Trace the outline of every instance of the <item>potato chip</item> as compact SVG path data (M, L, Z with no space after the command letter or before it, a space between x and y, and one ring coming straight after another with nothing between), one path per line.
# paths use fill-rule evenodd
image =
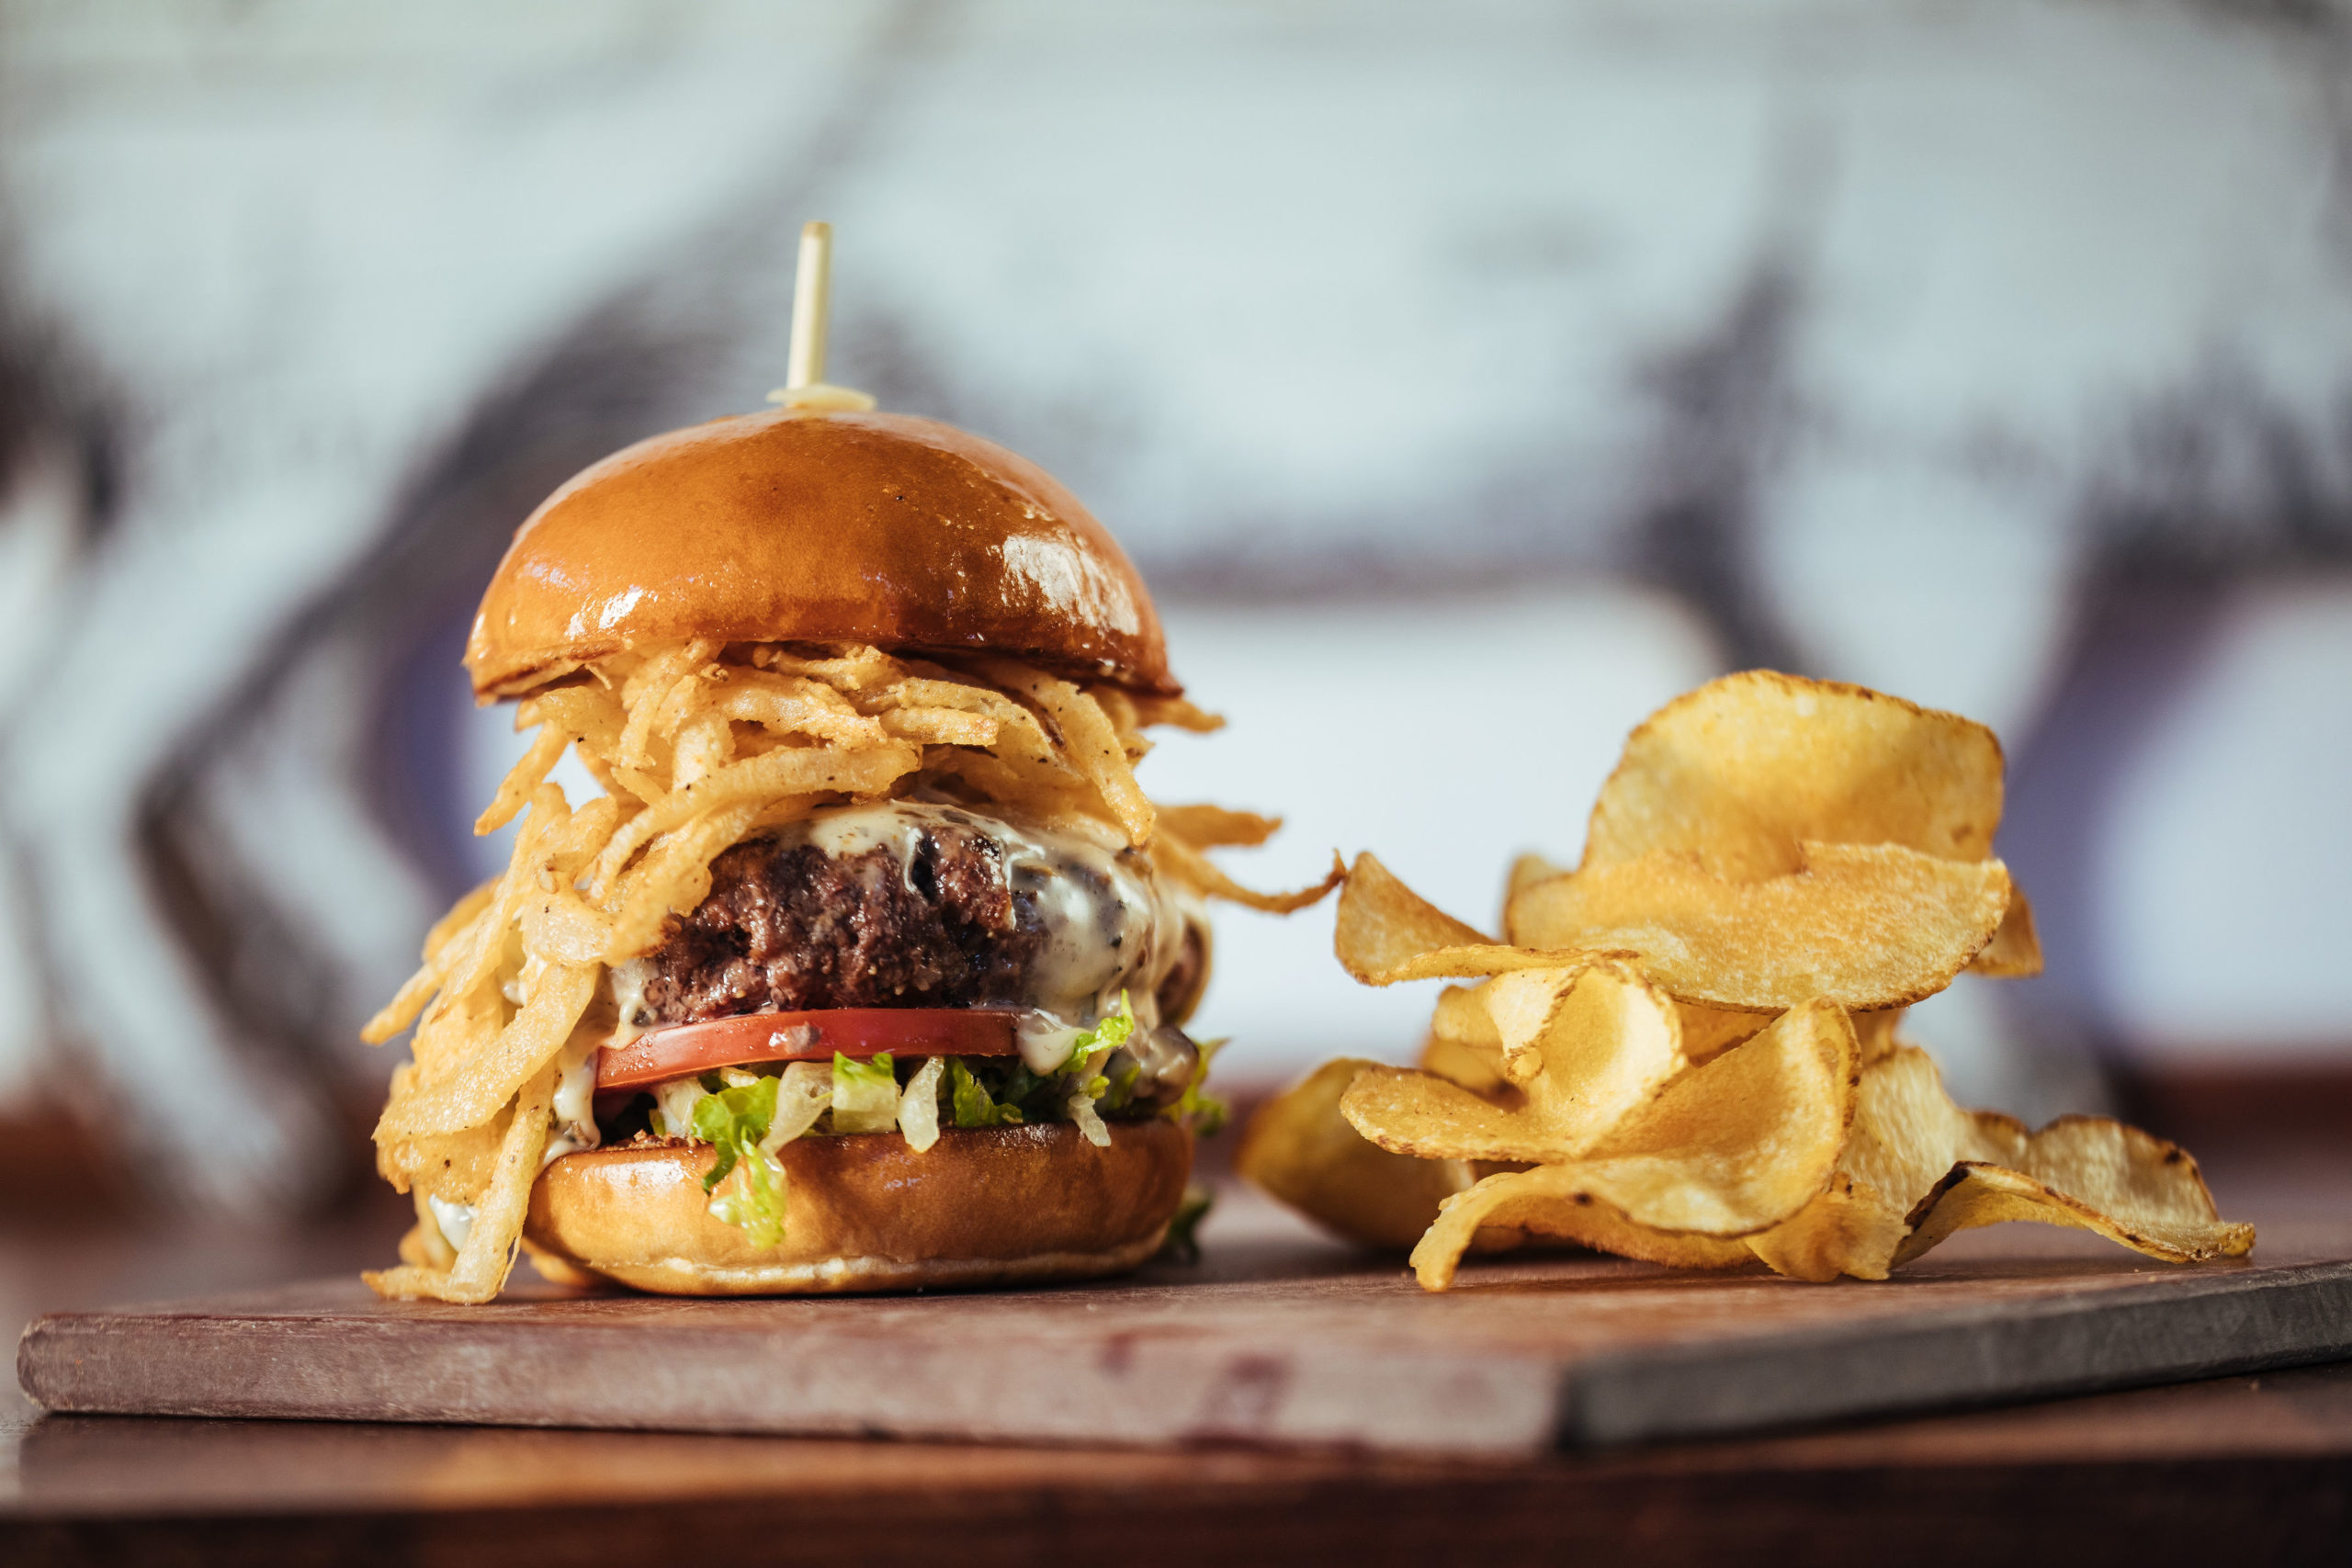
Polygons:
M1949 1100L1931 1059L1917 1047L1891 1046L1861 1071L1851 1129L1838 1165L1845 1187L1817 1201L1773 1235L1756 1240L1756 1251L1774 1269L1795 1278L1823 1280L1843 1272L1863 1279L1885 1279L1908 1227L1907 1215L1962 1159L1992 1156L1996 1146L1983 1138L1978 1121Z
M1753 1255L1778 1273L1797 1280L1822 1282L1837 1279L1842 1270L1862 1279L1883 1280L1908 1229L1904 1213L1875 1190L1842 1173L1833 1176L1829 1187L1788 1221L1745 1239Z
M1498 1063L1511 1092L1491 1100L1427 1073L1369 1069L1341 1100L1342 1112L1363 1135L1391 1151L1430 1157L1515 1161L1557 1161L1576 1158L1593 1147L1683 1068L1678 1020L1671 1000L1623 965L1603 963L1577 969L1509 973L1478 989L1500 1043Z
M2012 886L2010 899L2000 924L1987 946L1972 960L1968 967L1972 972L1996 978L2021 978L2040 975L2043 970L2043 960L2030 907L2023 894Z
M1420 1070L1483 1094L1511 1087L1504 1073L1500 1041L1486 1010L1483 998L1473 987L1447 987L1417 1064ZM1474 1020L1475 1023L1469 1030L1460 1026Z
M2016 1220L2079 1227L2165 1261L2185 1262L2245 1256L2256 1241L2253 1225L2222 1222L2201 1180L2162 1182L2168 1156L2137 1145L2163 1143L2135 1130L2108 1122L2105 1127L2120 1135L2098 1169L2099 1186L2126 1190L2101 1202L2078 1197L2024 1172L1974 1161L1959 1164L1930 1197L1894 1260L1899 1268L1961 1229Z
M1677 1002L1676 1010L1679 1022L1683 1055L1693 1065L1703 1064L1724 1050L1752 1038L1773 1021L1775 1013L1716 1010L1686 1002ZM1861 1020L1855 1020L1859 1031Z
M1506 1250L1495 1243L1502 1235L1517 1235L1521 1245L1546 1240L1563 1242L1666 1267L1719 1270L1754 1264L1757 1260L1743 1240L1668 1232L1641 1224L1603 1202L1564 1201L1544 1183L1514 1184L1491 1196L1465 1254ZM1450 1289L1453 1270L1421 1272L1425 1289ZM1425 1236L1413 1254L1417 1270L1430 1244ZM1485 1179L1498 1183L1510 1180L1506 1174Z
M1378 1065L1352 1058L1327 1062L1303 1081L1259 1108L1245 1128L1235 1163L1238 1174L1274 1198L1347 1239L1367 1246L1401 1250L1410 1247L1436 1218L1441 1199L1470 1187L1475 1178L1468 1166L1450 1160L1422 1160L1387 1152L1364 1140L1340 1114L1339 1100L1357 1075Z
M1494 945L1494 940L1436 908L1411 890L1370 852L1361 853L1349 872L1337 909L1334 946L1343 965L1357 978L1378 984L1368 976L1386 972L1427 952L1453 947Z
M2105 1118L2065 1117L2035 1134L2000 1112L1966 1111L1950 1100L1931 1059L1916 1046L1895 1045L1863 1070L1851 1134L1838 1164L1842 1185L1782 1227L1751 1242L1759 1257L1778 1271L1801 1279L1883 1278L1956 1230L2015 1218L2080 1226L2167 1261L2241 1255L2254 1244L2253 1228L2222 1223L2192 1158L2173 1145Z
M1335 928L1334 948L1343 966L1359 981L1378 987L1417 979L1495 976L1520 969L1571 967L1597 960L1632 957L1627 951L1540 951L1500 944L1423 900L1368 852L1346 873Z
M1898 1031L1908 1010L1896 1008L1852 1015L1863 1066L1867 1067L1887 1055L1899 1044Z
M1895 844L1934 856L1972 862L1989 857L2003 803L2003 755L1992 731L1972 721L1855 686L1752 670L1716 680L1668 704L1634 730L1593 808L1582 867L1587 870L1635 861L1663 851L1693 853L1715 874L1737 879L1793 874L1805 864L1803 843Z
M1802 870L1760 880L1733 881L1713 874L1691 854L1672 850L1535 884L1513 901L1510 922L1515 942L1545 950L1620 949L1634 953L1650 976L1679 1000L1729 1010L1773 1010L1821 995L1858 1010L1905 1005L1941 990L1991 938L2006 908L2010 882L2001 863L1948 861L1894 845L1807 844Z
M1510 901L1526 888L1543 881L1568 874L1571 868L1558 864L1541 855L1530 852L1521 854L1513 861L1506 877L1506 911Z
M1522 1095L1507 1084L1487 1094L1476 1093L1453 1082L1424 1072L1366 1065L1339 1101L1341 1115L1364 1139L1390 1152L1424 1159L1453 1158L1536 1162L1568 1157L1558 1151L1567 1143L1552 1139L1548 1127L1529 1114Z
M1971 1112L1979 1141L1991 1154L1978 1163L1996 1166L2047 1187L2056 1198L2098 1218L2101 1224L2042 1215L2052 1223L2082 1225L2154 1256L2182 1258L2240 1255L2252 1245L2253 1229L2222 1222L2195 1160L2177 1145L2108 1118L2066 1114L2031 1134L2018 1120L1997 1112ZM1917 1212L1912 1216L1916 1234L1928 1228ZM1903 1260L1926 1248L1907 1243ZM1991 1221L1976 1220L1949 1226L1954 1229Z
M1413 1253L1412 1263L1425 1289L1446 1290L1469 1240L1482 1225L1505 1224L1538 1234L1577 1236L1595 1231L1579 1211L1592 1209L1646 1230L1726 1240L1766 1230L1801 1211L1830 1184L1853 1105L1857 1052L1851 1025L1836 1003L1817 998L1791 1009L1758 1035L1689 1073L1613 1131L1587 1159L1492 1177L1452 1199ZM1725 1248L1701 1248L1718 1261L1731 1258Z
M1493 1054L1496 1071L1499 1075L1502 1041L1487 1005L1486 982L1472 986L1448 986L1442 991L1431 1020L1431 1035Z

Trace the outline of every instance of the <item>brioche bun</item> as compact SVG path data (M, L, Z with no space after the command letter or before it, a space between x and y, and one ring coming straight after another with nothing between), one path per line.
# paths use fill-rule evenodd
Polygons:
M1053 477L1018 455L944 423L898 413L783 411L721 419L644 440L598 462L559 489L522 525L483 597L465 658L479 699L516 694L629 646L708 637L732 641L854 642L907 650L985 649L1028 660L1072 677L1114 682L1140 693L1176 695L1156 611L1138 574L1106 530Z
M929 1150L916 1155L898 1133L798 1138L777 1151L788 1176L786 1237L768 1249L708 1213L701 1181L717 1157L709 1145L665 1144L587 1152L559 1157L541 1175L532 1193L525 1238L568 1263L644 1292L698 1296L858 1292L1097 1278L1136 1266L1157 1250L1182 1197L1192 1160L1192 1134L1170 1121L1111 1122L1109 1147L1097 1147L1068 1122L944 1133Z

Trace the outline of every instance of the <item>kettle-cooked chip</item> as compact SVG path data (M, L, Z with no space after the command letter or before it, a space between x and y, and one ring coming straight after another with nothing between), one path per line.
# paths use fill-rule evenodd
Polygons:
M1495 1052L1498 1074L1502 1039L1487 1006L1487 981L1469 986L1448 986L1442 991L1431 1020L1432 1036L1482 1051Z
M2221 1221L2201 1181L2169 1181L2164 1193L2134 1192L2135 1201L2099 1204L2024 1172L1983 1162L1958 1164L1929 1198L1894 1258L1895 1267L1911 1260L1958 1230L2018 1219L2082 1228L2154 1258L2177 1263L2245 1255L2254 1245L2254 1226ZM2101 1119L2081 1119L2098 1122L2116 1137L2098 1173L2100 1187L2141 1187L2145 1178L2159 1175L2172 1157L2187 1158L2177 1149L2136 1130Z
M1544 1161L1570 1157L1558 1151L1571 1145L1569 1138L1554 1139L1546 1126L1528 1111L1523 1095L1507 1085L1482 1094L1430 1072L1366 1065L1337 1101L1340 1113L1363 1139L1394 1154L1422 1159Z
M2007 908L1989 943L1969 963L1971 972L1996 978L2022 978L2040 975L2043 969L2043 959L2030 907L2022 892L2013 887Z
M1358 856L1340 892L1336 913L1334 947L1343 965L1356 977L1373 983L1369 976L1382 974L1430 951L1453 947L1493 945L1493 939L1444 913L1415 893L1369 852Z
M1878 1280L1958 1229L2016 1218L2076 1225L2167 1261L2241 1255L2254 1244L2253 1227L2222 1221L2193 1159L2172 1144L2105 1118L2065 1117L2035 1134L2003 1113L1962 1110L1951 1100L1931 1060L1917 1046L1894 1045L1863 1069L1851 1130L1838 1162L1838 1183L1789 1222L1749 1241L1758 1255L1780 1273L1822 1281L1839 1274Z
M1510 1087L1503 1070L1500 1043L1481 1004L1473 1010L1486 1031L1485 1037L1473 1037L1449 1032L1435 1021L1417 1064L1421 1070L1477 1092L1488 1093ZM1473 994L1466 987L1449 987L1446 995ZM1442 998L1440 1011L1444 1011Z
M1421 898L1369 852L1360 854L1342 886L1335 928L1334 950L1348 973L1363 983L1380 987L1409 980L1496 976L1518 969L1562 967L1599 957L1629 956L1614 953L1545 953L1498 943Z
M1446 1290L1466 1247L1483 1226L1507 1224L1530 1232L1580 1239L1593 1231L1580 1211L1596 1208L1646 1230L1726 1240L1760 1232L1795 1214L1827 1188L1853 1106L1857 1050L1850 1023L1835 1002L1815 998L1790 1010L1757 1036L1687 1074L1613 1131L1586 1159L1489 1178L1447 1201L1411 1259L1425 1288Z
M1426 1157L1554 1162L1577 1158L1613 1133L1683 1068L1679 1021L1671 1000L1629 967L1606 962L1579 969L1525 971L1501 976L1478 989L1500 1039L1502 1076L1517 1089L1490 1100L1430 1074L1383 1068L1368 1069L1341 1099L1340 1111L1363 1136L1393 1151Z
M1889 1054L1900 1043L1897 1032L1908 1009L1895 1008L1877 1011L1855 1014L1853 1018L1860 1050L1860 1058L1865 1069Z
M1339 1112L1340 1098L1358 1074L1379 1067L1369 1061L1343 1058L1328 1062L1304 1080L1263 1105L1250 1119L1235 1160L1238 1174L1272 1196L1343 1237L1366 1246L1400 1250L1410 1247L1436 1218L1442 1198L1469 1188L1476 1178L1467 1166L1453 1160L1423 1160L1388 1152L1363 1139Z
M1566 874L1572 868L1561 865L1542 855L1531 852L1516 857L1508 872L1506 881L1506 904L1526 887L1558 875Z
M1588 869L1634 861L1664 850L1695 853L1719 875L1749 878L1785 874L1804 865L1803 842L1892 843L1946 859L1978 860L1989 856L2003 805L2003 755L1993 733L1979 723L1856 686L1753 670L1720 678L1667 705L1634 731L1593 808L1583 864Z
M1947 861L1892 844L1868 846L1807 842L1802 870L1760 880L1729 880L1711 873L1690 853L1670 851L1544 881L1527 889L1512 904L1510 921L1513 941L1545 951L1629 949L1654 980L1681 1001L1731 1010L1776 1010L1823 995L1856 1010L1905 1006L1940 990L1989 941L2001 920L2011 888L2002 863Z
M1694 1065L1703 1063L1726 1049L1750 1039L1771 1022L1776 1014L1713 1009L1679 1001L1675 1006L1680 1023L1682 1047L1685 1057ZM1858 1030L1862 1019L1856 1018Z
M1560 1241L1669 1268L1723 1269L1751 1266L1758 1260L1744 1240L1665 1231L1640 1224L1605 1203L1564 1200L1546 1183L1510 1186L1487 1196L1468 1254L1494 1251L1498 1235ZM1449 1289L1456 1273L1453 1266L1419 1269L1419 1259L1431 1244L1425 1236L1414 1254L1419 1280L1427 1290ZM1534 1177L1547 1170L1571 1168L1539 1168L1524 1174ZM1487 1179L1500 1182L1510 1179L1499 1175Z
M1862 1070L1850 1129L1838 1165L1840 1182L1780 1227L1750 1241L1758 1255L1778 1271L1800 1280L1826 1280L1843 1272L1860 1279L1884 1280L1909 1229L1907 1216L1961 1159L1993 1157L1994 1146L1984 1135L1978 1120L1949 1100L1932 1061L1917 1047L1886 1045Z

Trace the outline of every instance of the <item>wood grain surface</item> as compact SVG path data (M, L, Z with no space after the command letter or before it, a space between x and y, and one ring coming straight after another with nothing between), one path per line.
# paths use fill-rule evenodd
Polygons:
M52 1416L0 1436L0 1562L27 1568L251 1562L512 1568L524 1563L749 1562L808 1565L1142 1568L1204 1562L1367 1568L1581 1563L1825 1565L1899 1562L1906 1568L2345 1562L2352 1552L2352 1367L2337 1365L1795 1436L1498 1460L1442 1460L1329 1450L1069 1450L667 1434Z
M486 1308L378 1302L347 1279L135 1310L53 1314L33 1322L19 1347L19 1380L29 1397L51 1411L898 1437L1131 1446L1224 1442L1501 1457L2103 1389L2352 1356L2352 1231L2309 1223L2268 1227L2255 1261L2170 1269L2073 1234L2012 1225L1962 1237L1889 1283L1811 1286L1757 1272L1699 1276L1589 1255L1498 1262L1468 1269L1452 1294L1425 1295L1397 1269L1296 1240L1227 1246L1204 1268L1158 1266L1125 1282L982 1295L717 1302L529 1292Z

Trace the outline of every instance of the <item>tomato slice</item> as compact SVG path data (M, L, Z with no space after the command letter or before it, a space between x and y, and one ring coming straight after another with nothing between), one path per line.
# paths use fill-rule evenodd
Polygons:
M1017 1050L1013 1012L999 1010L945 1009L839 1009L801 1011L755 1013L651 1030L625 1046L604 1048L598 1063L596 1090L629 1089L727 1066L770 1061L830 1060L836 1052L857 1059L883 1054L911 1056L1013 1055Z

